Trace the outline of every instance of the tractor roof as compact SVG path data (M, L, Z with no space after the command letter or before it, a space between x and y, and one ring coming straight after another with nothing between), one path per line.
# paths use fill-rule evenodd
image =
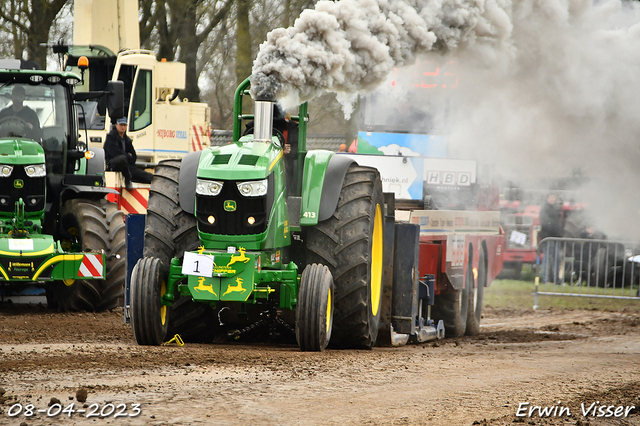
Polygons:
M33 85L44 84L56 84L69 85L73 86L80 83L81 79L77 74L64 71L52 71L25 69L16 69L0 68L0 86L9 83L25 83Z

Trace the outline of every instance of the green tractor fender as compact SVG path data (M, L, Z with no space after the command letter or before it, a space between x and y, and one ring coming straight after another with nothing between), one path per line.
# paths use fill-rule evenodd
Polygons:
M335 155L332 151L314 150L307 153L304 166L302 193L300 226L313 226L331 217L336 209L343 183L347 170L351 164L356 162L349 156Z
M201 157L202 151L197 151L188 154L183 157L180 168L179 181L179 200L182 210L190 214L195 214L195 201L196 181L199 162Z

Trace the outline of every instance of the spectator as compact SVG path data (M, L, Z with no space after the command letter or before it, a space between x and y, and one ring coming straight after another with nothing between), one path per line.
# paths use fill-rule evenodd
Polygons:
M554 237L562 237L563 233L562 212L562 206L554 192L547 195L545 203L540 211L540 221L541 229L539 235L541 240ZM550 283L552 275L555 284L560 284L560 280L559 276L561 257L561 243L557 241L552 240L544 242L542 247L543 253L543 283Z
M346 144L345 143L341 143L338 152L346 152L347 150Z
M125 179L125 186L128 190L132 190L132 181L150 184L152 178L152 174L138 168L135 164L137 157L132 141L126 133L128 121L126 117L118 118L115 126L108 134L104 144L105 156L108 170L121 172Z
M34 110L24 104L25 96L25 88L21 85L14 85L12 92L12 104L0 111L0 122L5 119L15 117L24 122L26 132L25 136L37 141L42 140L42 132L37 114Z
M601 244L589 241L580 243L576 250L574 258L574 268L578 274L578 283L580 283L582 279L585 279L591 270L597 268L596 259L598 251L601 247ZM595 240L606 240L607 238L605 234L600 231L597 231L595 227L587 224L581 231L579 237L580 239Z

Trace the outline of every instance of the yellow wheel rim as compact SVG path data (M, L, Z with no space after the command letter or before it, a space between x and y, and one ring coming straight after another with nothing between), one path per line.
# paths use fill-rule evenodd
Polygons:
M382 277L383 255L383 232L381 208L377 203L374 220L374 226L371 258L371 307L373 315L376 316L379 310L382 290Z
M330 332L331 322L331 291L329 291L328 294L327 302L326 321L326 333Z
M167 306L163 304L160 309L161 322L163 326L164 326L166 322ZM163 297L166 292L166 284L164 280L163 279L161 286L161 298Z

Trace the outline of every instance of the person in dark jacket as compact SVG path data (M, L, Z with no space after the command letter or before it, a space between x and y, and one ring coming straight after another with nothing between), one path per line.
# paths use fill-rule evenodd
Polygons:
M132 181L143 183L150 183L152 178L152 174L138 168L135 164L137 157L132 141L126 134L127 126L127 117L117 119L115 127L107 135L104 145L105 157L108 170L121 172L125 180L125 185L127 189L132 189Z
M546 201L540 211L540 231L539 236L541 240L552 237L563 237L563 231L562 206L554 192L547 195ZM550 282L552 277L555 284L560 284L560 280L559 276L561 257L561 243L557 241L552 240L544 242L542 247L543 253L543 279L544 283Z
M39 141L42 139L42 132L39 120L36 112L28 106L24 105L25 97L25 88L21 85L15 85L12 90L12 104L0 111L0 121L4 120L8 118L15 117L25 123L27 133L26 136L34 140Z

